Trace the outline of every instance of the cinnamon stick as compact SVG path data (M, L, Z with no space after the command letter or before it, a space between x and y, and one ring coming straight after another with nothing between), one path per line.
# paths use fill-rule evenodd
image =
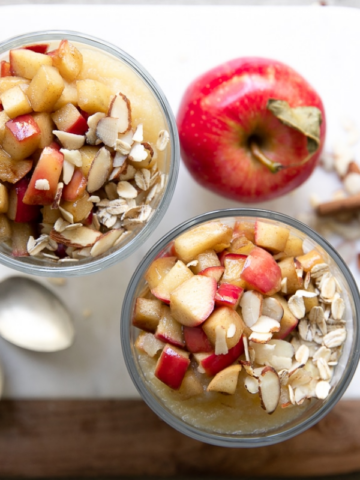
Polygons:
M319 216L333 215L344 212L354 212L358 210L360 211L360 194L356 194L345 198L338 199L331 201L322 203L317 206L316 211Z

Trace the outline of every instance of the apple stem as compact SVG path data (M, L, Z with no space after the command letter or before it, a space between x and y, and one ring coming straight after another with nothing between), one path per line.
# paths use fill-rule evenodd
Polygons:
M263 153L259 147L255 142L251 142L250 147L251 152L255 158L259 161L270 170L271 173L276 173L285 168L285 166L279 163L273 162L266 157Z

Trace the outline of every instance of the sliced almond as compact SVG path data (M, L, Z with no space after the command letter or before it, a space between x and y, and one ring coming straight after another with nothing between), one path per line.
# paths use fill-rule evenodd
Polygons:
M252 342L257 343L265 344L266 343L272 338L272 333L264 333L252 332L249 338Z
M126 169L126 163L119 167L113 168L109 176L109 181L117 181L119 180L121 175Z
M303 298L296 295L294 295L289 298L288 303L289 308L291 312L297 319L302 319L305 315L305 304Z
M120 176L120 181L126 181L134 179L136 174L137 170L134 166L130 165L127 165L127 167L126 171L122 174Z
M81 227L71 230L66 230L61 233L57 232L54 230L51 231L50 236L52 239L67 246L78 248L88 247L93 246L98 239L102 236L102 234L87 227Z
M63 171L62 169L63 177L63 183L66 185L68 185L72 178L74 173L75 168L74 164L70 163L66 160L64 158L63 165Z
M243 335L242 338L243 339L244 351L246 361L250 362L249 348L247 336L245 335Z
M120 197L128 199L132 199L137 197L138 193L136 189L127 181L120 181L117 186L117 192Z
M65 220L66 220L70 223L74 223L74 218L72 214L63 208L59 206L59 211L60 209L61 214Z
M96 135L106 146L110 147L114 147L118 137L118 119L110 117L103 117L98 123L96 129Z
M266 365L271 359L274 354L275 346L276 345L270 345L268 342L267 344L255 343L251 342L250 345L253 350L254 350L255 354L255 362L260 365Z
M129 153L129 159L135 162L140 162L146 160L149 154L147 150L145 148L143 144L135 143L132 147Z
M272 355L270 361L266 362L266 365L269 365L273 367L276 371L287 370L291 368L292 362L291 358L287 357L283 357L275 355Z
M64 148L70 150L78 150L84 145L85 141L85 136L83 135L78 135L61 131L55 130L52 133L58 138Z
M115 155L113 162L113 166L114 168L123 167L126 163L127 155L124 155L118 152L116 152Z
M278 300L272 297L267 297L263 299L262 310L262 315L272 318L280 322L283 317L284 312L284 308L283 307Z
M70 225L70 223L65 220L61 217L57 219L54 225L54 228L56 232L61 233L65 230L68 225Z
M121 93L118 93L113 99L110 105L109 110L109 116L117 119L118 121L117 123L118 133L124 133L131 129L131 107L129 99Z
M271 333L278 332L280 329L280 323L276 320L272 318L268 317L264 315L261 315L257 321L251 328L252 331L258 333Z
M117 139L114 147L116 151L117 152L122 155L128 156L131 150L131 144L130 144L125 141L121 139Z
M309 298L313 298L319 295L318 294L317 292L311 292L306 290L302 290L300 289L296 291L295 295L299 297Z
M105 118L106 114L102 112L98 112L88 117L87 123L89 127L89 129L87 133L86 134L86 142L90 145L97 145L102 142L101 141L97 136L96 134L96 130L98 123L101 119Z
M111 156L109 151L105 147L101 147L95 156L90 168L88 175L87 189L89 193L93 193L101 188L107 180L111 169Z
M287 294L287 277L284 277L281 281L281 292L285 294Z
M271 367L267 366L263 369L259 379L259 394L261 401L261 405L263 409L265 409L268 414L272 414L276 409L279 403L281 391L280 379L276 371Z
M282 357L287 357L291 359L294 355L295 351L293 346L290 342L283 340L277 339L273 339L269 341L268 346L273 348L272 353L273 351L273 355L276 355Z
M121 229L114 229L102 235L100 239L96 241L96 242L91 249L90 253L92 257L95 257L100 255L104 253L110 249L123 232L125 230Z
M217 325L215 329L215 353L216 355L227 354L228 352L228 347L226 341L226 330L221 325Z
M326 399L330 391L331 387L329 382L325 381L319 381L316 386L315 390L316 396L319 399Z
M226 333L227 338L233 338L236 332L236 325L233 323L232 322L228 328L227 333L227 335Z
M50 190L50 185L48 180L46 179L39 179L35 181L35 189L37 190L46 191Z
M60 151L64 156L64 160L77 167L81 167L82 165L82 158L81 154L79 150L60 149Z
M242 316L244 321L247 326L251 328L255 324L259 318L261 314L262 310L263 297L260 293L253 290L249 290L244 293L240 301L240 305L242 309Z
M259 381L255 378L251 376L247 376L245 379L244 384L245 387L249 393L254 394L258 393L259 389Z
M58 209L59 207L62 196L63 189L64 185L63 182L59 182L57 186L56 192L55 195L53 202L51 206L51 209Z
M29 255L34 256L38 255L39 253L47 247L49 239L49 235L42 235L36 239L33 238L35 237L30 236L27 243L27 250L29 254Z
M139 124L136 128L135 132L132 138L133 141L136 142L140 143L143 142L143 125L141 124Z
M169 141L170 137L169 133L165 130L161 130L159 133L157 141L156 146L159 151L164 151Z

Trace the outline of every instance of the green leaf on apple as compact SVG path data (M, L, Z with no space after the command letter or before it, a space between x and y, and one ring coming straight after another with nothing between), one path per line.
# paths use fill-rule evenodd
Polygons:
M301 107L291 108L287 101L273 99L269 99L267 103L267 109L271 111L282 123L303 133L307 138L307 148L310 155L316 152L320 145L320 126L322 122L322 115L320 110L316 107L307 106Z

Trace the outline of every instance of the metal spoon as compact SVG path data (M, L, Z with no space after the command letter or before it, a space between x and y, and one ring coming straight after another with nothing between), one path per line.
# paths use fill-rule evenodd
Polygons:
M74 342L74 327L69 313L61 301L49 290L39 283L25 277L11 277L0 283L0 335L8 341L20 347L41 352L52 352L66 349Z

